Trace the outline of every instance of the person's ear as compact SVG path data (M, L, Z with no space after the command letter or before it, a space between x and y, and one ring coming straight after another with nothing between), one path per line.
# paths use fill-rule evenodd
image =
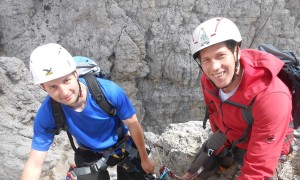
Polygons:
M73 73L77 80L79 77L76 69Z
M235 51L236 54L237 52L237 57L238 59L236 60L240 60L241 53L241 49L240 46L236 46Z
M241 50L239 46L238 48L238 58L240 61L241 54Z
M42 90L46 91L45 88L44 84L42 83L43 84L39 84L39 86Z

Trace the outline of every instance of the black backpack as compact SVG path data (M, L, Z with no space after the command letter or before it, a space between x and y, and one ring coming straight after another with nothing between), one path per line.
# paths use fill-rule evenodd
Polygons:
M292 110L293 124L293 128L296 129L300 126L300 58L296 56L293 52L289 51L281 51L274 47L273 45L269 44L263 44L259 46L258 45L258 50L266 52L271 54L275 56L286 63L284 64L283 68L280 71L278 75L278 76L286 85L290 90L292 94Z
M109 75L106 75L101 72L101 70L94 61L86 57L80 56L75 56L74 58L76 62L77 68L77 72L79 76L79 78L84 78L86 82L87 86L99 107L110 116L115 116L116 114L116 110L108 101L104 95L102 89L99 87L101 86L97 80L97 78L99 78L110 79ZM66 131L71 144L72 149L75 151L76 149L73 139L72 135L69 133L65 122L66 118L64 112L60 103L56 101L51 98L52 110L55 121L55 124L56 128L51 130L46 131L58 135L62 130ZM118 125L118 130L117 130L119 140L121 139L122 135L122 123L120 119Z

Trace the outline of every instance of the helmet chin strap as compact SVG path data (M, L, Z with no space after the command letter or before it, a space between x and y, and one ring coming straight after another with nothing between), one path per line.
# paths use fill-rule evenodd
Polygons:
M74 71L74 75L77 79L78 87L79 87L79 91L76 99L74 103L78 102L81 96L82 97L83 97L81 85L77 76L78 76L77 71Z
M78 102L81 96L82 97L83 97L82 90L79 80L77 80L79 88L79 91L75 102L74 103Z

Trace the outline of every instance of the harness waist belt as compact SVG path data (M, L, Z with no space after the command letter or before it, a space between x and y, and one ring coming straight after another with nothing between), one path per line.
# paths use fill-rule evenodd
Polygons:
M77 177L78 176L92 173L92 172L96 173L95 172L99 171L99 169L104 170L106 170L108 166L107 167L106 161L107 159L103 157L102 158L92 165L90 166L75 168L73 171Z
M97 171L102 170L106 170L108 166L106 163L108 159L111 154L109 153L104 153L101 159L100 159L92 165L91 166L79 167L72 170L74 176L74 174L77 176L84 175L97 172ZM125 141L122 143L125 143L125 149L127 153L128 151L128 157L132 158L130 159L137 157L138 155L138 151L137 149L133 147Z

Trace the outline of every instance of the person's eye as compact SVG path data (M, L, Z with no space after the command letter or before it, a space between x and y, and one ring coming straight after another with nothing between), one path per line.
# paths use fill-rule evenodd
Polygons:
M206 63L210 60L206 58L204 59L203 60L202 58L201 63Z
M67 84L71 82L71 79L69 78L67 79L65 79L64 82L65 83Z
M50 86L49 87L50 90L54 90L58 87L56 85L52 85Z
M224 53L220 54L219 55L220 60L221 59L226 57L226 54Z

